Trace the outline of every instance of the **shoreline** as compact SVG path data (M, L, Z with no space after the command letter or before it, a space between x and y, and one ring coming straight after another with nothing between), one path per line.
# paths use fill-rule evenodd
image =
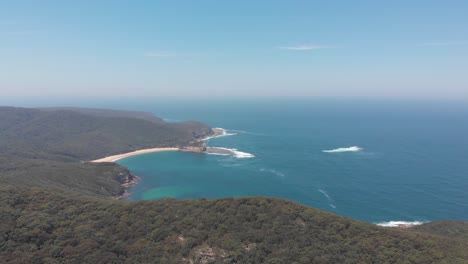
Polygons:
M372 223L374 224L381 227L393 228L406 229L416 226L420 225L431 222L429 221L387 221L389 222Z
M134 178L128 182L120 184L123 188L123 193L121 193L117 195L112 197L112 199L117 200L119 200L127 198L130 196L131 196L131 192L129 192L129 188L130 189L136 185L141 181L141 177L132 174L130 175Z
M178 151L182 150L180 148L172 147L168 147L164 148L155 148L143 149L131 152L114 155L90 161L90 162L95 163L110 162L114 162L124 158L144 154L157 152L174 151Z
M212 133L204 138L198 140L198 143L201 143L201 146L170 147L165 147L142 149L130 152L113 155L94 160L88 162L94 163L98 163L115 162L122 159L134 156L151 153L171 151L179 151L188 152L209 154L228 155L232 155L237 157L241 154L247 154L253 156L253 155L247 153L239 152L234 149L230 149L215 147L207 147L204 141L208 141L209 139L231 135L232 134L228 134L226 130L222 128L211 128ZM137 176L133 175L134 179L129 182L121 184L124 189L124 192L112 197L112 199L118 200L128 198L131 194L129 190L140 182L141 178Z
M119 160L125 158L138 155L150 153L170 151L180 151L193 152L202 153L206 152L205 150L201 151L199 146L188 146L184 147L164 147L154 148L142 149L130 152L119 154L109 156L94 160L88 162L96 163L109 162L114 162ZM202 139L199 139L199 142L203 142L212 138L214 138L228 135L225 129L221 128L211 128L212 134ZM235 154L233 151L229 154ZM201 149L206 148L204 145Z
M236 149L232 149L221 147L209 147L203 144L203 146L169 147L165 147L142 149L130 152L119 154L109 156L87 162L96 163L114 162L128 157L151 153L171 151L177 151L199 153L215 155L223 155L234 156L238 158L250 158L255 156L249 153L241 152ZM367 222L379 227L394 229L408 229L423 224L431 222L432 221L390 221L384 222L377 223ZM114 200L124 200L132 195L129 191L131 188L139 184L142 179L138 176L132 174L133 178L131 181L120 184L124 188L122 193L111 197ZM229 134L226 129L220 128L212 128L212 134L201 139L198 139L198 142L204 142L214 138L234 135L236 134ZM336 152L334 151L322 151L325 152Z

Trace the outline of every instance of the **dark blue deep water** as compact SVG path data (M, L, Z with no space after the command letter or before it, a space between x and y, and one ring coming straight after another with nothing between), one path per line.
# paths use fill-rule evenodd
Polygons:
M178 103L170 102L144 105L144 109L173 121L196 120L205 122L212 126L225 128L234 135L209 140L208 145L235 148L242 152L253 154L254 158L244 158L186 153L157 153L128 158L119 162L144 179L132 191L132 199L153 199L165 197L184 198L242 196L272 196L285 198L340 214L371 222L379 222L396 220L411 221L429 221L439 219L468 219L468 107L447 102L441 103L434 102L309 99L241 99L222 101L213 100L182 100ZM326 153L322 150L359 146L362 151Z
M213 98L205 99L175 98L169 99L122 100L118 102L105 102L93 101L76 105L150 111L170 121L196 120L204 122L213 127L225 128L233 135L209 140L207 145L231 148L255 155L249 158L174 152L156 153L132 157L118 161L143 179L132 191L131 200L171 197L184 198L243 196L270 196L286 198L307 205L369 222L404 221L429 221L441 219L468 220L468 105L462 102L436 101L361 99L323 99L275 98L267 99L241 98L225 100ZM324 152L322 151L358 146L361 151L339 152Z

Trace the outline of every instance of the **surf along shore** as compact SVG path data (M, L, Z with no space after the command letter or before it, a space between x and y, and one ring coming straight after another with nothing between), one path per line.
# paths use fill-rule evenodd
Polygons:
M206 148L204 142L201 147L199 146L172 147L151 148L138 150L126 153L119 154L105 157L98 159L90 161L90 162L94 163L111 162L115 162L122 159L129 157L138 155L158 152L173 151L182 151L202 153L206 152L210 153L214 153L219 148ZM226 135L226 130L221 128L212 128L212 133L208 136L198 141L200 143L201 143L209 139ZM235 153L231 151L224 149L219 149L220 154L227 154L234 155Z
M122 159L133 156L145 154L158 152L175 151L181 151L199 153L217 153L225 155L235 155L236 152L224 149L214 148L207 148L204 142L212 138L219 137L227 135L227 130L220 128L212 128L212 133L204 138L199 140L200 146L169 147L151 148L138 150L126 153L119 154L113 155L90 161L88 162L96 163L115 162ZM131 174L131 180L127 182L122 184L124 190L123 194L113 197L113 199L124 199L131 195L131 194L128 190L139 183L141 179L140 177L135 175Z
M129 157L139 155L150 153L170 151L180 151L206 154L227 155L235 156L238 158L245 158L254 157L252 154L238 151L235 149L231 149L219 147L208 147L203 143L201 147L197 146L175 147L167 147L143 149L126 153L114 155L90 161L94 163L113 162ZM375 225L390 228L396 228L405 229L425 223L428 221L416 221L412 222L400 221L390 221L388 222L374 223ZM112 198L118 200L128 198L131 194L130 189L141 181L141 177L131 174L132 178L130 181L122 184L124 188L124 192L117 196ZM222 128L212 128L212 133L204 138L197 141L200 143L207 141L212 138L227 136L232 135ZM348 148L341 148L337 150L345 149L347 151L358 151L362 149L358 147L352 147ZM335 150L325 151L323 152L340 152Z

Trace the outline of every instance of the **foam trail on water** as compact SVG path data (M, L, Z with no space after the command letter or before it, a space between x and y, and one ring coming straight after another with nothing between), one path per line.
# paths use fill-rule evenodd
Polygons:
M383 222L375 223L376 225L386 227L409 227L423 224L428 222L426 221L389 221L387 222Z
M346 147L334 149L328 150L322 150L322 152L328 153L332 153L349 152L357 152L362 150L362 148L358 146L352 146L350 147Z
M245 134L258 135L266 135L264 134L258 133L246 131L240 130L229 129L229 131L241 133Z
M208 155L213 155L224 156L228 156L231 154L217 153L204 152Z
M281 178L285 177L285 174L282 173L273 169L271 169L261 168L260 171L263 172L268 172L280 177L283 177Z
M318 189L318 191L324 195L327 199L330 199L329 195L324 191L322 189Z
M333 201L329 195L324 190L320 189L317 190L324 195L327 199L329 203L329 206L333 208L334 209L336 209L336 206L332 203Z

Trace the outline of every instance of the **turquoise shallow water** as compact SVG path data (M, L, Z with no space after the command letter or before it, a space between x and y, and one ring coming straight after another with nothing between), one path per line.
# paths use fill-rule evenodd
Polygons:
M269 100L239 99L228 101L193 101L180 99L176 102L146 103L137 109L151 111L171 121L200 120L213 126L226 128L233 135L209 140L208 145L237 149L255 156L250 158L175 152L157 153L131 157L118 162L143 178L141 183L130 191L134 194L128 199L191 198L212 198L232 196L272 196L286 198L311 206L370 222L382 222L395 220L412 221L430 221L438 219L468 219L468 109L465 105L440 102L390 101L298 99ZM327 153L322 151L357 146L363 150L352 152L335 152Z

